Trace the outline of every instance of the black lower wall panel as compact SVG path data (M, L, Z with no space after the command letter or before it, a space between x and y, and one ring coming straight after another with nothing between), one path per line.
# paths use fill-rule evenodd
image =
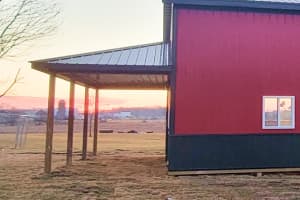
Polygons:
M300 167L300 134L248 134L246 135L169 135L168 164L169 171L200 170L215 170L238 169L279 168L296 168Z

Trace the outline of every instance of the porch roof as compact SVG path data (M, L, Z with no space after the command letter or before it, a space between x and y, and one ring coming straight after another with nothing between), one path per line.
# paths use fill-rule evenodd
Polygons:
M107 50L87 53L67 56L40 60L31 61L33 69L48 73L69 81L73 81L78 84L100 89L165 89L168 85L168 75L172 68L170 56L170 47L168 43L161 42L155 43Z

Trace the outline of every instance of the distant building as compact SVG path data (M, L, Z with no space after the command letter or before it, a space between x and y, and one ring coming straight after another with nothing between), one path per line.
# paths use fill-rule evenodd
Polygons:
M41 122L46 122L47 120L47 112L44 110L39 110L35 113L34 117L34 121L38 124L43 123Z
M57 120L65 120L67 119L66 115L66 111L65 100L60 100L58 103L58 108L55 118Z
M120 111L122 112L114 113L113 116L115 118L124 119L128 118L132 118L133 116L131 112L129 111Z

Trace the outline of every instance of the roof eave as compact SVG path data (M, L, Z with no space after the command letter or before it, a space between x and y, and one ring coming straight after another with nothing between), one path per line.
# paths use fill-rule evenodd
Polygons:
M101 73L120 74L118 73L125 74L166 74L170 73L173 69L173 67L171 66L150 66L128 65L115 65L83 64L70 64L50 63L34 61L31 61L33 69L50 74L53 73L71 72L86 73Z
M299 12L300 10L300 3L277 2L263 1L255 1L235 0L163 0L163 2L168 4L172 3L176 5L195 6L206 6L227 7L247 8L260 9L268 9L272 10L289 11Z

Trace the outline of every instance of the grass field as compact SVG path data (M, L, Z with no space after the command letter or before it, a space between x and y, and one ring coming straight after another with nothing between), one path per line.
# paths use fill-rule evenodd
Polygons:
M66 134L54 134L53 171L51 175L43 175L44 143L44 136L40 134L29 134L26 147L22 149L14 149L14 134L0 134L0 199L54 199L85 199L111 199L130 200L141 199L145 200L152 199L163 199L172 198L173 200L198 199L290 199L300 199L300 175L282 174L270 174L259 177L251 175L228 175L206 176L191 176L173 177L167 175L167 169L164 160L164 134L153 133L151 134L100 134L98 144L101 152L95 157L89 156L87 161L80 161L80 153L82 138L80 134L76 134L74 140L74 148L75 154L73 166L69 168L65 168ZM89 148L93 142L89 137Z

